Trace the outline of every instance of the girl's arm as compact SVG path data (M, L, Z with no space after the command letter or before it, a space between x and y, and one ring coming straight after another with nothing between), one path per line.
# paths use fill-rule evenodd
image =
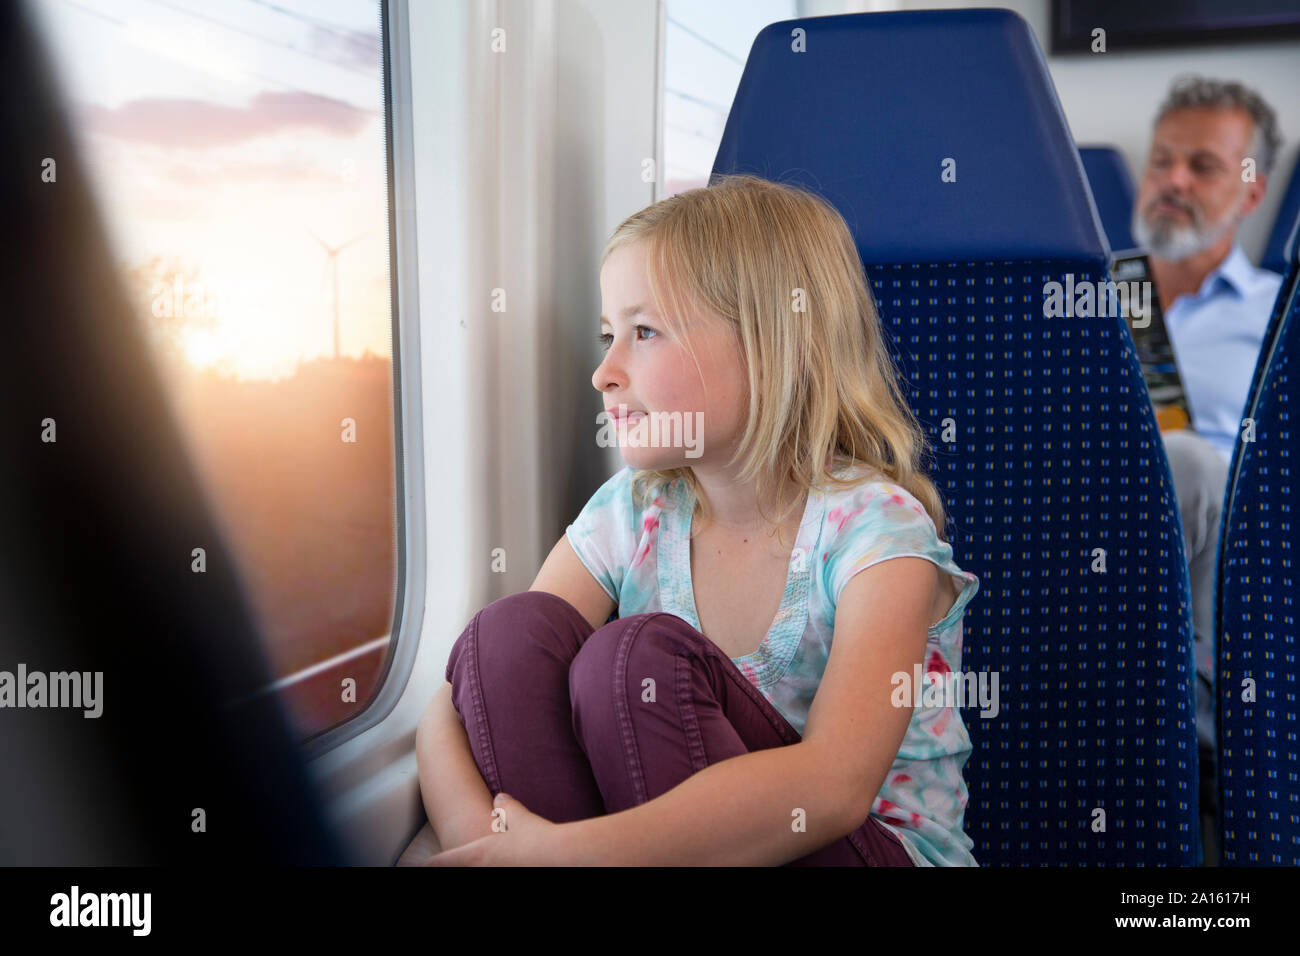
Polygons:
M802 858L860 827L866 815L855 816L858 799L847 794L841 782L827 778L827 758L817 746L804 742L748 753L705 767L671 790L646 803L621 812L557 825L560 862L571 865L704 866L777 866Z
M916 701L895 695L898 682L924 663L928 627L940 572L929 560L903 555L859 570L843 588L836 611L831 653L811 707L800 743L743 754L708 766L657 798L619 813L558 825L558 855L566 862L601 865L783 865L817 850L861 827L901 747ZM792 824L805 820L804 833Z
M443 850L458 847L491 833L492 796L477 767L463 726L451 700L452 685L445 684L435 693L417 727L416 742L417 763L421 794L428 818Z

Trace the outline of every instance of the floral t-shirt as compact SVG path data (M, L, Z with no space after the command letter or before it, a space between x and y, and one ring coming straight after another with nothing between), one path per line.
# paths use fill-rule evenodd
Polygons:
M801 735L831 650L835 611L843 587L858 572L890 558L912 556L927 559L958 580L962 588L946 617L929 628L924 673L957 674L961 666L963 612L978 589L978 579L953 563L951 546L939 540L933 522L915 496L874 472L874 479L851 489L811 490L794 547L785 592L771 629L756 652L731 660ZM672 483L642 510L632 496L633 469L625 467L598 489L565 533L576 554L617 605L619 617L662 611L672 613L700 630L690 574L689 529L696 501L684 479ZM962 828L968 795L961 769L972 747L958 707L927 700L918 687L913 713L901 747L869 812L898 835L917 866L975 866L972 841ZM855 462L835 472L837 477L857 477L867 466Z

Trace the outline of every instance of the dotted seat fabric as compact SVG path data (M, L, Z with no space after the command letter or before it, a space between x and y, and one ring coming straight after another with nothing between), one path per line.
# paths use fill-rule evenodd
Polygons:
M963 770L970 791L964 822L980 865L1065 866L1196 865L1199 853L1198 778L1190 599L1182 532L1169 467L1124 318L1045 317L1046 282L1102 280L1111 257L1079 156L1031 28L1011 10L971 9L860 14L782 21L763 28L751 48L712 172L750 174L816 191L840 211L854 236L908 400L934 449L927 469L946 502L954 561L979 577L982 589L966 610L962 670L998 675L1000 708L995 718L962 708L973 750Z
M1235 446L1220 534L1216 657L1220 830L1223 865L1300 866L1300 630L1297 626L1297 602L1300 598L1300 531L1296 524L1297 483L1294 468L1300 457L1300 437L1291 418L1296 396L1294 358L1300 346L1300 299L1297 295L1297 266L1293 263L1284 279L1266 334L1243 418L1254 420L1254 440L1245 440L1244 428Z
M983 865L1195 865L1199 834L1189 594L1182 536L1169 468L1130 338L1120 318L1043 318L1042 285L1065 275L1102 277L1085 263L1022 262L874 267L868 273L908 398L934 450L930 473L947 501L955 560L981 578L981 595L967 609L963 670L998 672L1002 710L993 721L964 710L974 749L964 771L971 794L965 825Z

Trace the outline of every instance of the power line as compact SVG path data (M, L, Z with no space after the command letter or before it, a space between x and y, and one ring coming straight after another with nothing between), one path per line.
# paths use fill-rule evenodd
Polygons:
M297 11L291 10L269 0L247 0L247 2L255 4L307 25L334 38L338 42L358 50L363 41L370 39L370 35L362 30L331 23ZM377 62L382 62L382 53L378 48L382 38L377 31L374 37L376 45L374 52ZM378 32L378 10L376 6L376 28ZM366 52L372 52L367 48Z
M125 21L110 16L72 0L63 0L64 3L83 13L97 17L110 23L119 29L129 32L130 24ZM240 72L245 76L283 89L292 92L314 95L301 88L277 79L255 72L244 69Z
M126 23L123 21L108 15L102 12L85 6L72 0L64 0L64 2L84 13L98 17L120 27L125 27Z
M270 45L276 46L319 61L339 69L343 69L362 75L372 76L372 74L336 61L251 31L240 28L165 0L149 0L149 2L218 26L230 31Z
M681 23L681 22L669 17L667 22L681 30L740 66L744 67L744 62L727 50Z
M348 27L328 23L300 12L291 10L266 0L247 0L247 2L258 5L330 33L341 39L350 40L352 35L357 32Z
M715 103L711 102L689 93L665 85L665 92L680 97L680 98L704 107L724 117L728 115L729 110Z

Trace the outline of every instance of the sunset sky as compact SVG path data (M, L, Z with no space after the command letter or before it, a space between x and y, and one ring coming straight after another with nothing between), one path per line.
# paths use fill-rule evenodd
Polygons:
M326 253L313 235L333 247L363 235L339 255L341 354L391 354L382 76L377 2L349 0L38 0L34 5L56 67L118 258L125 270L158 258L183 264L212 291L217 317L209 329L187 329L183 351L195 367L211 366L240 377L276 378L291 373L296 362L333 353L333 311Z

